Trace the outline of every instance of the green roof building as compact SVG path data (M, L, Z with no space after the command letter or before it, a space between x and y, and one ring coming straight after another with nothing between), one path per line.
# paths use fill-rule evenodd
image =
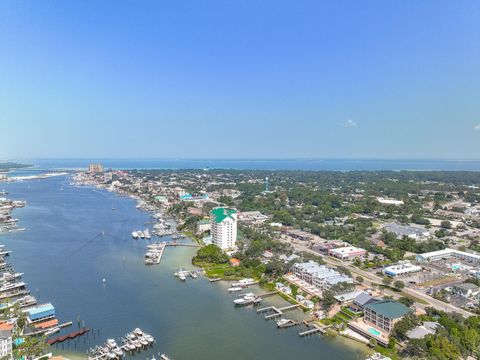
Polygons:
M237 212L235 209L226 208L220 207L216 208L214 208L211 212L212 218L213 218L215 222L220 223L227 218L235 219L234 218L234 217Z
M211 210L211 228L212 242L219 247L224 250L236 248L237 232L237 212L235 209L220 207Z
M394 326L396 322L412 311L410 308L396 301L387 299L388 300L382 300L374 301L365 305L364 310L364 321L370 323L387 332L390 333Z

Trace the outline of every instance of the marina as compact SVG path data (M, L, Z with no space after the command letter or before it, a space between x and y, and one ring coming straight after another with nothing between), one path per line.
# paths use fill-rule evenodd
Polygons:
M156 343L145 348L139 356L159 358L158 353L171 354L173 359L206 359L231 357L233 352L249 358L265 358L274 357L279 360L288 360L295 356L304 359L316 359L320 351L327 356L351 360L357 359L355 351L363 353L364 349L351 342L346 346L344 340L304 342L287 329L280 332L272 331L269 322L261 321L254 311L243 311L232 306L232 299L228 294L229 282L212 282L201 276L194 281L186 274L188 286L183 286L172 274L189 265L198 245L185 238L182 242L196 246L176 246L174 251L164 253L158 266L144 266L145 242L131 238L131 229L138 229L150 219L149 214L135 208L135 199L85 187L79 188L69 185L69 180L61 176L38 181L5 184L12 199L26 199L28 206L15 210L15 216L27 231L12 233L1 238L7 249L13 251L11 261L15 267L22 270L25 283L29 283L32 296L42 303L50 301L55 305L56 317L64 319L77 319L91 329L98 329L82 336L55 343L50 349L57 354L77 354L78 358L88 358L87 350L106 342L110 338L121 339L133 324L155 337ZM290 304L273 295L263 299L264 306L286 307ZM205 338L219 338L214 348L209 345ZM249 292L262 293L257 285L249 285ZM61 329L57 337L68 335L73 330ZM220 315L223 321L212 321ZM166 236L165 242L174 241ZM119 339L116 344L124 345Z
M133 355L134 353L144 351L153 345L155 341L154 337L144 332L141 329L137 328L131 332L126 334L121 340L120 346L118 345L116 340L111 338L106 341L104 345L94 347L87 351L89 360L98 360L107 359L112 360L121 358L127 354Z

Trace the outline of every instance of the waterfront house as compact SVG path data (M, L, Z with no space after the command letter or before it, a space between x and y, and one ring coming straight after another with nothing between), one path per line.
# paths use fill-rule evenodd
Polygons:
M355 310L358 311L363 311L365 306L369 303L376 301L371 295L366 292L362 292L359 294L353 299L351 307Z
M240 266L241 261L239 259L235 258L231 258L229 261L229 262L232 267L236 267Z
M313 309L315 305L312 301L308 300L303 300L302 302L301 300L301 305L310 310L311 309Z
M412 311L411 309L404 305L396 301L387 299L368 303L364 307L364 321L373 325L383 330L388 333L390 333L394 326L396 322L400 320L406 315Z
M290 287L280 282L277 282L276 285L276 289L279 291L285 293L283 294L291 295L292 293L292 291Z

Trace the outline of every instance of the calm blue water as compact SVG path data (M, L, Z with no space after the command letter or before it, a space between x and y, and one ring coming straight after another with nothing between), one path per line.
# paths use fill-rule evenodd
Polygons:
M354 359L366 350L345 340L316 337L305 339L297 335L298 329L278 331L273 322L267 322L251 308L235 309L232 304L232 298L226 291L228 284L217 283L212 284L202 278L181 283L174 278L173 272L181 266L189 268L194 248L167 248L160 265L149 267L143 266L143 257L146 247L146 240L133 240L130 236L131 230L144 228L150 215L136 209L132 199L90 188L76 188L69 185L65 177L4 184L10 198L27 200L27 207L15 211L14 216L20 219L20 226L28 228L25 232L0 236L0 242L13 252L10 260L18 271L25 272L24 279L40 302L53 302L61 321L80 321L95 331L85 337L59 345L58 350L85 352L87 348L100 343L111 337L118 338L138 326L156 337L157 343L153 350L136 355L140 360L159 352L165 352L175 359L285 359ZM267 299L266 304L286 304L279 297ZM289 312L289 317L301 318L302 312ZM78 328L76 324L67 331Z
M44 169L67 168L86 168L90 162L97 162L103 164L106 168L121 169L201 169L205 167L227 169L253 169L276 170L323 170L338 171L361 170L440 170L456 171L460 170L473 171L480 171L480 160L386 160L376 159L372 160L364 159L314 159L310 160L302 159L268 160L253 160L245 159L241 160L189 159L98 159L94 160L84 159L37 159L33 160L17 160L23 163L35 164L37 170Z

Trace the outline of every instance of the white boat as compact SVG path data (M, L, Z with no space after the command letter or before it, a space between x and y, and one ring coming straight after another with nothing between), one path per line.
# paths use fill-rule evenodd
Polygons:
M163 354L161 354L161 359L164 360L170 360L170 359L167 355Z
M143 332L140 328L136 328L135 330L134 328L133 334L134 334L139 337L143 336Z
M61 330L59 326L52 328L45 332L44 335L48 337L49 336L54 334L60 331Z
M290 322L292 321L288 319L279 319L275 322L277 323L277 327L282 327L284 326Z
M253 279L249 278L244 278L246 279L242 279L237 282L232 284L233 287L247 287L255 284L255 281Z
M133 343L134 344L136 348L141 348L142 346L141 342L137 340L134 340Z
M137 239L138 239L138 236L139 238L138 232L134 231L131 233L132 238Z
M186 277L184 273L179 273L178 277L179 277L180 280L185 281L186 279Z
M139 340L143 346L148 346L149 344L149 342L144 338L140 338Z
M118 348L113 349L113 351L116 355L120 357L124 355L124 353L121 349L117 347Z
M146 334L144 334L145 341L146 339L149 343L153 343L154 342L154 338L150 335Z
M130 342L126 342L125 344L125 348L129 351L133 351L137 348L136 347L133 343Z
M108 348L112 349L117 347L117 344L115 340L113 339L108 339L106 343L107 347L110 347Z
M256 296L252 293L247 293L243 297L233 300L234 304L239 305L241 305L252 301L256 299Z
M244 288L240 287L230 287L228 290L228 292L238 292L242 290Z

